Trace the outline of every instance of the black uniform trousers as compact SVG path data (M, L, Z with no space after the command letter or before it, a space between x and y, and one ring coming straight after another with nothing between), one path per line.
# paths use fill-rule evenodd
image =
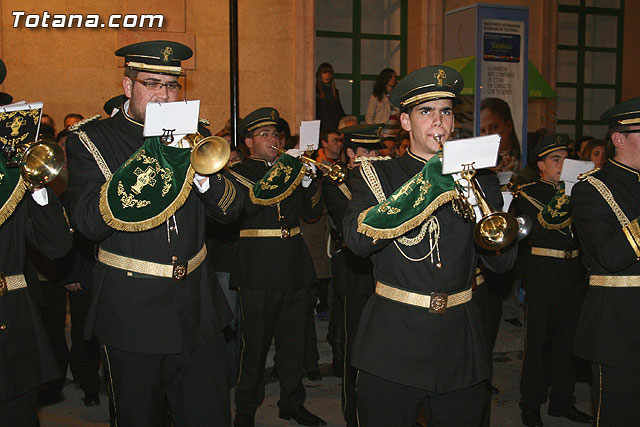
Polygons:
M359 425L370 427L381 427L396 426L401 427L414 425L422 408L425 410L427 426L480 426L486 409L487 391L485 381L467 388L446 393L438 393L408 386L386 380L363 371L359 371L357 382Z
M370 295L350 295L341 297L344 309L344 360L342 388L342 409L345 421L348 423L357 423L357 405L356 382L358 370L351 365L351 353L354 339L356 335L362 312Z
M227 385L228 371L225 340L221 331L214 338L190 353L174 354L161 354L128 352L106 345L101 345L101 354L108 373L109 392L115 414L115 426L163 426L165 394L169 403L174 424L178 427L212 425L219 426L230 425L229 393Z
M308 318L312 309L311 290L307 287L293 291L273 291L238 287L242 320L242 338L243 346L240 358L241 364L235 396L237 414L253 416L264 399L264 373L267 354L273 337L275 337L275 366L278 372L280 385L280 398L278 405L281 412L292 410L302 405L306 396L302 381L303 364L307 331Z
M640 371L628 368L617 367L595 363L591 363L592 373L592 398L594 410L594 427L621 426L631 426L640 424L640 377Z
M568 286L576 283L580 285L585 282L579 259L567 260L547 258L544 263L535 263L536 268L529 266L531 274L525 274L524 281L526 292L526 336L520 387L522 398L520 404L521 408L538 409L547 399L547 393L550 385L550 406L559 409L564 409L574 404L575 374L575 367L572 348L576 329L581 309L582 297L578 294L563 295L559 293L546 295L537 292L534 288L549 285L553 282L564 283ZM547 269L548 283L542 283L542 278L531 270Z
M99 367L100 361L100 356L96 339L88 340L83 340L83 333L92 295L78 292L69 292L62 286L55 282L41 281L45 304L42 310L42 314L44 327L51 344L62 375L61 379L49 384L48 392L59 392L65 384L67 368L69 364L75 381L79 382L82 389L86 394L98 394L100 387ZM69 293L69 307L71 322L71 349L68 348L65 336L66 310L67 293Z

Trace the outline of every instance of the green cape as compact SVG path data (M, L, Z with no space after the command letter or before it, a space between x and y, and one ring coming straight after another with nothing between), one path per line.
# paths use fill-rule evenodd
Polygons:
M100 197L100 212L105 222L114 229L122 231L144 231L160 225L183 205L190 193L195 172L190 165L191 150L163 145L158 137L147 138L141 148L119 168L102 187Z
M544 228L551 230L558 230L569 226L572 220L571 213L571 207L570 196L565 194L564 183L562 181L560 187L552 199L537 215L539 221Z
M457 197L453 176L442 174L442 165L439 155L434 155L425 165L421 171L406 182L399 188L386 200L362 212L358 219L358 232L366 235L375 239L389 239L398 237L421 224L439 207Z
M261 179L256 182L249 192L250 199L254 204L266 206L273 205L283 200L293 193L300 183L306 172L306 169L300 159L291 156L285 153L280 156L274 164Z

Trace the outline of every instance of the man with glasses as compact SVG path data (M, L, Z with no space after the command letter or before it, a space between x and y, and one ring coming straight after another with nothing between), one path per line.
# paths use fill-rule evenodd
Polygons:
M133 224L126 231L114 225L111 207L128 202L125 195L115 200L103 197L114 177L120 177L128 164L143 156L147 163L138 171L130 171L137 175L154 172L153 165L160 167L143 136L146 103L177 101L181 86L177 79L184 74L180 63L193 55L190 47L170 41L153 41L129 45L116 51L116 55L125 57L124 95L129 99L122 105L120 113L101 121L84 121L72 127L67 143L70 178L68 194L71 204L70 217L75 228L89 239L98 243L98 262L94 270L94 286L85 339L96 335L100 344L103 362L108 371L109 394L114 425L158 426L162 424L166 395L176 425L229 425L230 417L225 341L221 331L230 322L231 314L225 298L206 262L205 229L206 215L224 223L232 221L240 214L242 196L223 172L208 176L190 175L183 185L176 185L182 198L172 215L163 210L160 225ZM155 174L128 195L143 200L144 188L165 188L168 182L161 177L179 174L179 168L167 171L164 165ZM164 150L167 157L180 155L174 150ZM128 185L121 188L124 194L130 189ZM137 210L135 203L126 209ZM144 200L153 206L156 200Z
M242 346L241 363L235 397L236 405L235 426L253 426L256 411L264 399L264 373L266 356L272 339L275 335L276 363L281 389L278 405L280 418L294 420L302 425L313 426L326 425L324 421L304 409L305 392L302 382L303 365L308 318L312 309L311 286L316 280L312 259L300 233L299 218L310 219L320 216L322 209L320 193L316 183L304 175L304 166L296 175L294 163L286 164L277 158L280 141L276 126L280 117L276 109L261 108L246 116L240 123L251 158L233 166L232 172L246 198L241 221L236 264L232 270L231 283L238 287L242 320ZM259 198L260 189L277 193L269 200Z
M577 355L591 362L592 370L592 395L596 425L609 426L637 425L640 418L640 338L640 228L638 224L640 213L640 98L634 98L610 108L600 118L610 126L606 138L608 160L601 169L585 174L572 190L573 221L584 252L583 262L589 273L588 288L577 329L574 350Z

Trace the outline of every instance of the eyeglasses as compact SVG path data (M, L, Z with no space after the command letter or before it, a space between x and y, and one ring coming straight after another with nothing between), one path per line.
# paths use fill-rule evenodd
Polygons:
M262 138L268 139L275 138L273 139L277 139L280 137L280 133L276 131L274 132L272 132L262 131L258 133L254 133L253 137L259 136Z
M183 86L177 82L173 82L163 83L159 81L147 80L143 80L135 78L129 78L132 80L141 84L150 90L154 91L158 91L165 87L166 87L169 92L175 92L179 91Z

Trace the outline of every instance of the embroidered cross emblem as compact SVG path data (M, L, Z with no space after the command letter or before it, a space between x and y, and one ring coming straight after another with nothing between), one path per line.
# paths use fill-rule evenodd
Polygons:
M131 187L131 191L139 195L145 185L150 185L152 188L156 182L155 178L156 174L155 170L150 166L144 171L139 168L134 169L134 173L137 177L136 183Z
M438 86L443 86L443 79L446 78L446 74L444 70L440 69L439 68L438 73L434 73L434 79L435 77L438 81Z
M172 47L168 46L161 50L161 54L163 55L163 62L169 62L170 58L170 57L173 53L173 51Z
M25 123L24 118L21 116L16 116L12 122L11 123L7 123L6 126L7 128L11 128L12 132L11 131L11 136L18 136L20 127Z

